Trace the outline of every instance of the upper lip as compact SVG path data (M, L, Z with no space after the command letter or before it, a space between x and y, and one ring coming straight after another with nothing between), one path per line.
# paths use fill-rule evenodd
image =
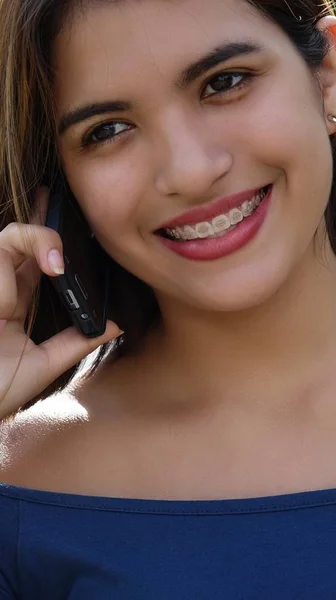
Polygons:
M167 229L189 225L211 220L217 216L229 212L231 209L240 207L245 201L248 201L266 186L261 186L259 187L248 190L218 199L206 204L187 211L161 225L158 229Z

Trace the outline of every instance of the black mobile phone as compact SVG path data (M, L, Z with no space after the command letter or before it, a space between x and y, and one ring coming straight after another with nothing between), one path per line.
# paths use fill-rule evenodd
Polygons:
M65 266L65 274L55 277L48 277L65 307L72 322L83 335L90 338L99 336L104 333L106 326L110 279L110 258L96 240L78 203L67 182L63 179L58 179L51 189L46 220L46 226L58 232L62 240Z

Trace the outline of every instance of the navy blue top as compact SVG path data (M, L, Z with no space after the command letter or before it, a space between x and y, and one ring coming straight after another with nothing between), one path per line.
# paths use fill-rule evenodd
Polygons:
M0 600L276 600L336 600L336 489L248 499L201 501L179 501L106 498L31 490L2 484L0 490Z

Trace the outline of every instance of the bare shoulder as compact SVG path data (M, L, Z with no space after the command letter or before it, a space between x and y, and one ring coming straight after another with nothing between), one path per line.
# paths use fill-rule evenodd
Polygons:
M130 457L136 455L139 441L136 434L140 402L140 387L134 375L133 364L121 361L110 367L106 377L93 375L81 385L76 384L74 392L63 392L38 403L13 418L0 423L0 482L16 486L59 492L107 496L118 494L129 475Z
M43 486L45 481L48 486L48 479L47 475L61 459L70 436L75 437L77 431L87 425L89 419L87 411L69 391L54 395L43 401L38 402L30 408L0 423L0 482L27 487Z

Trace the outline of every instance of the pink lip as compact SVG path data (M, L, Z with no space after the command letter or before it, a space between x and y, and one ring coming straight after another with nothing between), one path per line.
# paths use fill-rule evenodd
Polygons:
M270 186L267 194L253 214L239 222L236 226L221 237L216 238L196 239L189 241L182 241L172 240L160 235L157 236L158 241L169 250L186 259L194 261L211 261L223 258L239 250L248 244L256 237L263 226L268 214L273 194L273 186Z
M232 209L241 206L245 201L249 201L255 195L265 186L263 186L252 189L219 199L205 205L200 206L185 212L172 220L164 223L157 229L166 229L185 226L189 224L191 225L210 220L219 215L226 213Z

